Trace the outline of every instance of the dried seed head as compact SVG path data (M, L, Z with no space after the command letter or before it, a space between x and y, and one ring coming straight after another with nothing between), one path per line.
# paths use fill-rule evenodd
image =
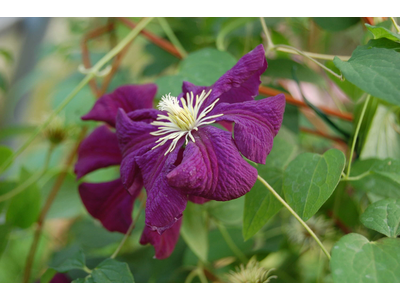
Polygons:
M273 269L267 270L261 266L259 262L258 262L254 256L249 261L245 267L242 263L240 267L236 267L236 271L231 271L226 275L228 282L235 283L267 283L273 278L278 278L275 276L270 276L270 274Z

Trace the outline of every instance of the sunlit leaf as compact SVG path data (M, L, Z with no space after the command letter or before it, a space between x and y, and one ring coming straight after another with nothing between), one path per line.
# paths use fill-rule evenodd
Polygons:
M365 25L369 31L373 34L375 39L386 38L390 40L396 41L400 41L400 34L398 34L387 29L383 27L378 26L374 26L367 24L365 24Z

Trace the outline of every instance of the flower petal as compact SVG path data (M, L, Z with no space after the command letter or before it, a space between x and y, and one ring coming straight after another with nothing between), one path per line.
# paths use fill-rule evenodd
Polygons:
M95 218L99 220L108 231L117 231L122 233L126 233L132 221L132 213L134 200L140 192L141 186L138 187L132 196L126 191L119 179L110 182L98 183L82 183L79 187L79 192L82 200L88 212Z
M136 157L145 153L155 146L157 138L149 133L157 129L155 126L142 121L138 122L132 121L126 113L121 109L119 109L116 122L116 132L120 149L122 153L122 160L120 169L122 182L128 191L131 193L136 190L137 182L141 180L140 171L136 161Z
M183 154L183 159L181 163L167 175L168 183L172 186L179 188L191 195L199 196L204 198L222 201L234 199L246 194L253 186L257 178L257 173L256 169L248 164L241 156L231 137L231 133L222 130L212 126L205 126L193 134L195 142L189 142Z
M143 178L143 182L147 192L146 213L146 224L152 231L156 230L160 234L175 224L181 217L187 202L187 196L184 192L169 185L166 176L175 166L179 151L185 141L182 137L173 151L164 156L170 145L171 141L150 151L136 159L142 173Z
M216 118L216 121L230 121L235 123L234 128L234 139L237 146L241 153L247 158L257 163L265 164L266 158L272 149L273 141L281 126L285 107L285 98L283 94L260 100L247 101L243 103L233 104L222 103L213 110L213 114L223 114L223 116Z
M120 151L116 134L109 129L107 125L104 125L97 128L86 138L81 143L78 150L78 159L74 170L78 179L92 171L102 168L120 164L122 157Z
M173 251L178 240L182 221L181 217L172 227L168 229L161 235L157 232L152 230L146 225L144 229L140 240L140 244L144 245L149 243L154 246L155 252L155 257L158 259L165 259L169 257Z
M114 127L115 125L115 119L117 114L118 108L124 109L126 113L139 109L148 108L152 107L153 100L157 91L157 86L154 84L145 84L143 85L128 85L117 88L114 92L105 95L98 99L90 112L81 118L84 120L88 120L103 121Z

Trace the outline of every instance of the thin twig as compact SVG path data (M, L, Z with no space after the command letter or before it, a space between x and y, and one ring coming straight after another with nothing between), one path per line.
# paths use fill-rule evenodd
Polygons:
M348 161L348 165L347 172L345 177L347 180L350 176L351 167L354 151L357 139L359 132L368 104L371 97L372 96L368 94L367 98L364 104L356 129L353 139L352 145L349 158Z
M162 28L169 39L174 46L179 52L182 57L185 58L188 54L185 50L180 42L169 25L166 19L162 17L158 17L160 18L157 18Z
M276 199L280 201L282 205L284 205L289 211L301 224L309 233L314 239L328 258L330 260L331 257L329 253L325 248L322 243L315 234L309 227L297 214L286 202L262 177L261 178L258 174L258 180L265 185L270 192L274 195Z
M42 209L37 222L37 225L32 243L29 252L26 262L24 273L23 282L29 282L32 267L35 255L43 228L43 225L47 214L61 187L65 178L66 178L69 169L73 163L80 144L85 136L88 128L84 126L81 131L79 137L67 158L65 166L61 172L58 176L54 185Z
M229 247L233 252L243 263L247 263L248 259L236 245L230 236L228 232L224 226L218 221L215 221L216 224L221 234L228 245Z
M135 227L138 220L140 216L141 212L144 207L145 203L145 201L142 201L137 214L135 218L132 222L124 237L120 243L118 247L115 251L111 256L112 259L114 259L118 254L127 240L131 233Z
M393 17L390 17L391 20L397 31L397 33L399 33L400 35L400 30L399 25L398 25Z

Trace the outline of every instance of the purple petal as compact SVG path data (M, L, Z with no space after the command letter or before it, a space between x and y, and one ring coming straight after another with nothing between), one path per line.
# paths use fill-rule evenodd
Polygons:
M158 259L165 259L169 257L173 251L178 240L182 221L181 217L171 228L167 229L161 236L158 232L152 230L147 226L145 227L142 235L140 240L140 244L144 245L149 243L153 245L155 250L155 257Z
M78 159L74 170L78 179L92 171L106 167L120 164L122 157L120 151L116 134L109 129L107 125L104 125L97 128L86 138L81 143L78 150Z
M60 273L56 273L53 277L49 283L71 283L71 279L66 275L68 274Z
M148 108L152 107L154 97L157 91L157 86L154 84L145 84L143 85L128 85L117 88L114 92L105 95L98 99L90 112L81 118L84 120L88 120L103 121L114 127L115 125L115 119L117 114L118 108L124 109L126 113L139 109Z
M257 178L257 173L256 169L248 164L241 156L231 137L231 133L222 130L212 126L201 127L198 132L194 132L195 143L189 142L183 154L183 159L180 165L179 165L166 176L170 185L181 189L191 195L199 196L204 198L222 201L234 199L246 194L253 186Z
M282 94L276 96L256 101L256 100L235 104L231 104L223 103L219 105L213 110L212 114L223 114L223 116L217 118L216 121L230 121L235 123L234 128L234 139L237 146L241 153L247 158L257 163L265 164L266 158L272 149L273 141L281 126L285 107L285 96Z
M122 153L122 160L120 169L122 182L128 191L131 193L136 190L136 186L141 179L139 168L136 161L136 157L145 153L155 146L157 138L149 133L157 129L156 127L145 122L138 122L132 121L126 113L121 109L120 109L117 116L116 127L116 132L120 149Z
M82 183L79 187L79 192L82 200L87 210L92 216L100 221L107 230L112 231L117 231L122 233L126 233L132 221L132 213L134 201L140 192L141 188L140 185L132 196L126 191L119 179L110 182L98 183Z
M207 202L211 201L211 199L207 199L202 197L192 195L188 195L188 200L194 203L199 204L203 204Z
M140 167L143 178L143 182L147 192L146 213L146 224L152 231L157 230L159 234L171 227L180 219L187 203L187 196L184 192L169 185L167 179L167 174L174 168L180 149L184 142L183 137L177 144L175 149L167 155L164 155L172 142L169 142L156 148L137 158L137 162Z

